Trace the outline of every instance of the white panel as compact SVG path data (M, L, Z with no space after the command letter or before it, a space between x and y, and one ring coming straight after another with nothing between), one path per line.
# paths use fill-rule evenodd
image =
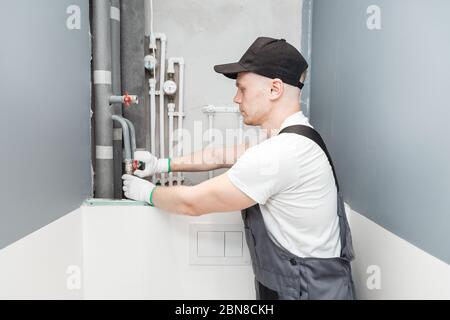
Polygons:
M83 206L83 236L85 279L85 299L251 299L255 298L253 273L248 257L247 264L205 266L205 265L190 265L190 223L232 225L232 232L237 226L242 228L242 220L239 212L211 214L200 217L189 217L167 213L156 208L140 206ZM197 230L194 237L197 248Z

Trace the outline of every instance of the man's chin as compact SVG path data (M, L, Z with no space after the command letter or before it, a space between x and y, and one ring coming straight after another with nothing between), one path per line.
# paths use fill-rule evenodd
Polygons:
M243 121L245 125L250 126L255 126L258 125L254 123L254 121L247 116L246 115L242 115L243 117Z

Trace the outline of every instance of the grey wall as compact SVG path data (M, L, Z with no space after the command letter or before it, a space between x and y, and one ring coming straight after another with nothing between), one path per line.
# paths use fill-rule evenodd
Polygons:
M88 0L16 0L0 2L0 27L3 43L0 47L0 82L2 121L0 128L0 141L1 149L0 166L3 172L0 188L0 249L5 246L79 207L83 200L91 194L90 137L90 46ZM81 9L81 29L69 30L66 26L66 21L69 16L66 12L68 5L78 5Z
M154 31L166 33L168 41L168 56L181 56L185 58L186 67L185 76L185 106L186 116L185 127L193 133L195 121L203 121L203 129L208 130L208 123L207 116L202 112L201 107L207 104L222 105L232 105L235 92L235 82L214 72L213 66L217 64L237 61L251 44L259 36L266 36L284 38L298 48L300 48L302 19L301 20L302 0L265 1L253 0L220 0L207 2L199 0L167 0L163 1L154 1L155 14ZM215 122L217 128L221 130L228 128L237 128L238 124L236 114L223 114L216 117ZM186 173L187 183L195 183L200 182L208 178L208 173ZM224 170L216 170L215 175L219 174Z
M446 0L341 0L337 1L313 0L311 121L323 135L331 150L345 199L353 209L398 235L446 262L450 262L449 238L450 230L450 196L450 150L446 139L450 137L448 91L450 68L450 24L448 17L450 2ZM366 11L369 5L378 5L381 9L381 30L369 30L366 25L367 15Z

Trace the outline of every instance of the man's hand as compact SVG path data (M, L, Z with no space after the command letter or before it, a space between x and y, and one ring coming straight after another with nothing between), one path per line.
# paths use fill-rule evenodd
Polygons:
M135 170L134 175L142 178L151 176L157 173L162 173L169 172L169 159L158 159L148 151L136 151L134 155L135 160L141 161L145 163L145 170Z
M134 176L126 174L122 176L123 182L123 189L126 197L133 200L146 202L153 205L150 201L150 195L153 190L155 185L147 181Z

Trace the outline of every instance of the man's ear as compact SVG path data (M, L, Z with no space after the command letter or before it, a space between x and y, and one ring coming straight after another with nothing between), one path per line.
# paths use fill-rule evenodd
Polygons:
M281 79L276 78L271 81L271 87L270 96L271 100L275 100L281 97L284 91L284 84Z

